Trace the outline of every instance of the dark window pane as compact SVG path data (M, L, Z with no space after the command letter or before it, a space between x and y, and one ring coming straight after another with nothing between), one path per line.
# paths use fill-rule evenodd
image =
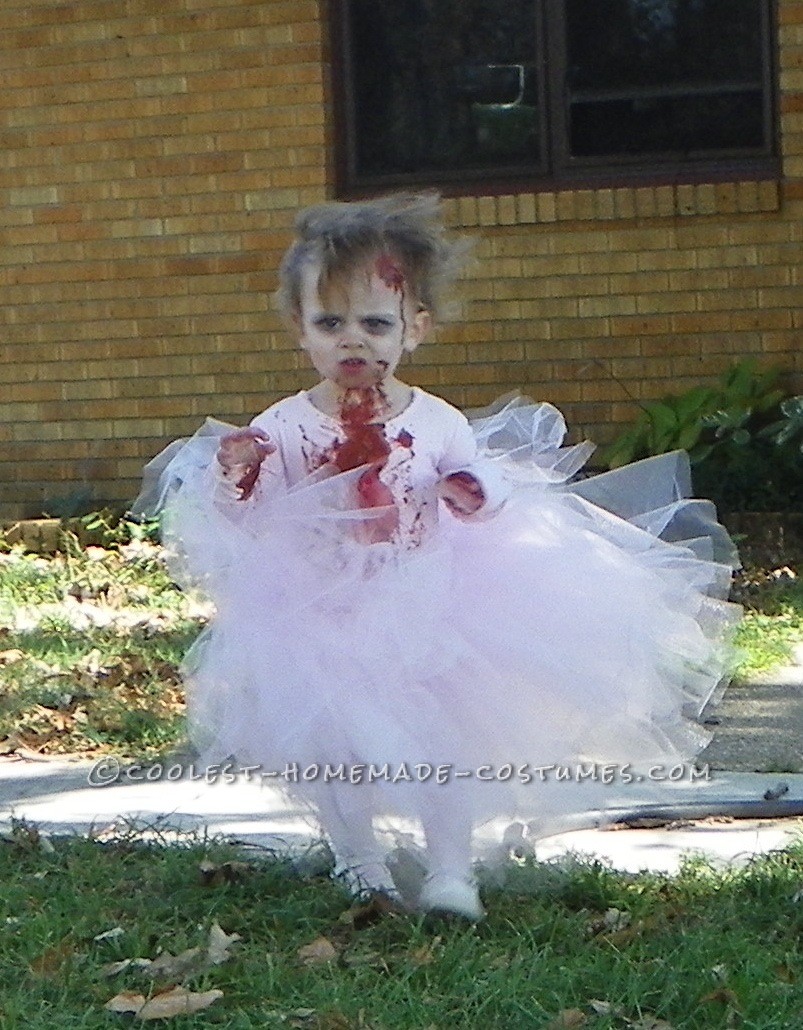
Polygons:
M634 99L579 103L573 105L571 119L573 155L592 156L609 154L680 153L686 154L701 151L729 151L747 147L761 149L763 142L763 106L760 92L737 93L668 97L644 97Z
M349 40L357 178L393 174L459 171L495 167L532 169L540 163L539 99L536 78L536 0L414 0L351 0Z
M763 43L762 0L593 0L567 0L567 79L570 153L575 157L666 152L681 153L762 148L764 142Z

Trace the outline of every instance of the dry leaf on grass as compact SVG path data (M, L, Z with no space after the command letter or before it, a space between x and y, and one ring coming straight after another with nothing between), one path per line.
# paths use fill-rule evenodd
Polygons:
M203 948L195 947L184 951L177 955L173 955L170 951L164 951L148 964L141 966L148 976L154 979L160 978L164 980L179 981L201 971L205 964L205 953Z
M588 1003L589 1007L595 1015L612 1017L613 1018L622 1018L621 1009L609 1002L601 999L591 999Z
M36 958L32 960L29 966L30 971L39 978L50 979L58 975L66 964L72 960L75 955L73 938L69 935L57 944L47 949Z
M673 1025L664 1020L647 1013L635 1022L627 1022L628 1030L675 1030Z
M7 756L15 753L22 744L22 741L17 736L8 736L0 740L0 756Z
M0 666L9 666L25 660L26 656L25 652L19 649L10 649L8 650L0 651Z
M96 935L92 938L94 942L98 942L117 939L125 933L124 928L117 926Z
M107 976L113 976L130 968L148 969L151 964L151 960L146 958L136 958L132 959L125 959L105 964L101 968L101 972Z
M297 1009L286 1013L276 1012L266 1013L271 1017L280 1021L294 1030L379 1030L374 1024L366 1021L365 1012L359 1011L356 1023L338 1010L328 1010L320 1012L314 1009Z
M739 1008L740 1004L737 996L734 991L726 987L721 987L701 997L700 1003L709 1003L711 1002L718 1003L735 1008Z
M779 980L789 984L794 984L796 981L797 973L795 969L785 963L783 963L776 966L775 969L776 974Z
M431 964L436 961L436 952L440 947L442 940L442 936L435 936L431 941L415 949L408 954L408 958L413 964L418 966Z
M148 999L141 994L130 992L123 992L108 1001L104 1007L108 1011L120 1013L130 1013L140 1020L152 1020L190 1014L201 1011L223 996L223 992L219 990L195 993L180 987L175 987L169 990L155 995Z
M297 954L298 959L305 965L325 964L334 961L338 958L339 953L330 940L324 936L320 936L310 943L298 949Z
M218 965L228 960L230 956L228 950L232 944L242 939L238 933L228 934L215 921L211 926L207 943L207 961L212 965Z
M153 960L141 957L110 963L101 968L106 975L112 976L131 967L140 969L153 979L182 980L207 970L228 960L230 946L241 939L240 934L227 935L215 921L210 929L206 946L188 949L175 956L169 951L164 951Z
M249 863L240 861L227 861L219 864L208 860L203 860L199 865L199 869L202 886L216 886L228 883L238 883L254 869Z
M339 917L339 922L350 925L356 930L362 930L388 917L393 917L405 912L402 906L382 892L374 892L367 901L355 903Z
M339 957L340 964L346 968L366 968L380 970L386 973L390 973L390 968L388 965L387 958L380 953L375 951L359 951L357 950L351 951L346 950Z
M585 1026L587 1022L587 1015L581 1010L576 1008L563 1010L552 1020L544 1025L543 1030L573 1030Z
M587 931L590 935L594 936L613 933L621 931L629 927L631 923L631 916L629 912L615 908L609 908L601 918L591 919L587 925Z

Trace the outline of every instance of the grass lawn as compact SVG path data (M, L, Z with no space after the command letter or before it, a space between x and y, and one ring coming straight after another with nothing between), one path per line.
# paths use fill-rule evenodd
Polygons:
M484 888L488 919L477 927L428 926L417 916L352 905L342 888L328 880L301 881L281 859L250 862L220 843L191 839L170 843L133 833L109 840L43 839L33 827L15 823L0 840L0 1026L36 1030L90 1030L131 1024L133 1015L106 1009L110 1001L134 1011L148 1000L167 1014L159 1025L317 1030L517 1030L578 1027L632 1030L715 1030L736 1027L770 1030L803 1026L803 844L723 873L691 860L677 877L620 875L597 863L514 868L505 890ZM141 759L167 753L183 742L183 698L177 665L209 617L202 601L177 591L154 545L138 540L104 548L80 548L74 543L54 558L28 555L12 548L0 554L0 751L111 753ZM803 635L803 587L791 574L753 573L737 586L748 613L739 636L745 672L783 661ZM194 1015L171 1014L188 1003L200 1006Z
M18 825L0 847L0 1024L30 1030L89 1030L130 1024L130 1017L104 1008L113 998L168 1005L194 999L209 1006L193 1015L178 1015L159 1025L231 1028L295 1027L310 1030L475 1030L564 1027L699 1030L733 1027L786 1030L802 1025L803 846L722 874L691 860L677 877L617 875L600 864L520 867L505 891L485 890L488 920L476 927L426 925L420 917L353 905L337 885L327 880L301 881L279 860L242 864L223 846L193 842L181 847L120 841L57 840L43 849L35 831Z

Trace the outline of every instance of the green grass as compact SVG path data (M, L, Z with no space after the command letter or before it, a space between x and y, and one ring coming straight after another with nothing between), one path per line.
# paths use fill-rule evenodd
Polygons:
M744 605L745 616L736 633L735 642L741 653L741 659L735 674L742 678L767 671L790 660L793 646L803 642L803 581L792 574L771 574L754 575L736 582L735 599Z
M203 607L180 591L170 577L159 549L146 543L104 549L69 546L66 553L48 557L26 554L16 548L0 556L0 736L27 748L51 753L107 751L134 757L155 757L181 745L184 731L184 696L178 666L207 618Z
M650 1015L683 1030L712 1030L732 1026L779 1030L800 1025L803 909L795 899L803 879L803 846L758 860L740 869L718 873L701 861L689 862L677 877L619 875L597 862L567 868L524 866L506 888L484 891L488 920L476 927L426 925L419 916L398 914L355 921L350 901L335 882L298 880L285 861L250 863L235 881L204 885L198 863L231 859L235 853L213 842L170 847L127 840L102 844L81 839L56 841L51 852L43 851L31 829L19 825L0 850L0 1023L33 1030L106 1028L128 1022L103 1010L105 1002L121 991L152 993L183 979L153 982L132 967L110 978L102 967L113 961L202 946L213 922L241 938L224 964L183 980L190 991L222 990L223 996L201 1014L176 1018L167 1025L254 1030L265 1027L396 1030L544 1028L564 1010L580 1010L592 1028L652 1026ZM298 951L323 936L335 946L335 961L304 965ZM626 927L605 931L601 921L612 908ZM117 926L124 932L114 939L95 942L94 937Z

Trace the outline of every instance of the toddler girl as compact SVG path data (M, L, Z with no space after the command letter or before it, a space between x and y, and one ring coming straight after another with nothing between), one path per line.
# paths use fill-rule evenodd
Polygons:
M200 581L216 603L217 617L186 661L193 736L207 759L237 758L282 773L288 790L313 806L354 891L397 892L373 823L377 817L404 816L423 829L428 870L417 904L425 912L449 912L476 921L484 914L471 872L474 828L496 817L525 817L533 838L600 797L599 762L623 772L688 760L706 739L694 720L721 679L733 609L722 600L729 580L729 564L712 550L727 544L706 502L685 501L684 467L675 455L567 486L589 453L589 445L561 447L565 426L555 408L513 400L470 422L450 404L397 378L398 363L426 340L459 262L462 245L445 237L437 197L401 195L368 202L324 205L302 214L281 268L280 304L321 381L274 404L241 431L211 423L189 443L156 463L166 504L165 537L191 581Z

